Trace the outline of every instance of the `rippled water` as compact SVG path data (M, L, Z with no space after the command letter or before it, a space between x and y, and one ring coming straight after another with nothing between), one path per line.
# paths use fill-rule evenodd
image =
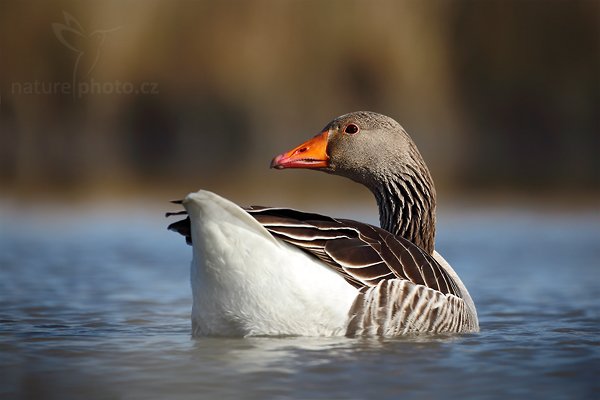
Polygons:
M89 213L82 209L69 216L56 213L23 214L4 211L0 217L0 398L112 399L285 398L400 398L415 399L465 396L469 398L558 398L573 399L600 398L600 218L597 211L568 216L515 210L442 213L440 220L437 247L461 275L478 306L482 333L458 336L425 336L389 339L305 338L190 339L191 296L187 274L191 250L180 238L164 229L165 222L158 212Z

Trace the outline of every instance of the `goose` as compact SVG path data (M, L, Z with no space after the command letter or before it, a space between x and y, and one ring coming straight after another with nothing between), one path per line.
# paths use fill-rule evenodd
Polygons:
M317 170L349 178L367 187L374 195L379 209L380 227L360 222L283 208L254 206L243 208L216 194L202 189L177 202L186 210L166 215L186 215L185 219L172 223L169 229L182 234L192 247L191 280L193 300L191 318L193 336L278 336L287 335L310 336L395 336L418 333L458 333L477 332L479 327L476 309L468 290L454 270L434 248L436 194L430 173L414 142L398 122L391 118L374 112L358 111L335 118L316 136L289 151L272 158L271 167L276 169L299 168Z

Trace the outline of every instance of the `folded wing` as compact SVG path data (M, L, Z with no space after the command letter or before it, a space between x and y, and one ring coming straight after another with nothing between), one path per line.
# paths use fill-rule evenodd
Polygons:
M316 257L341 275L360 291L349 313L349 322L347 334L351 336L367 334L390 336L415 332L464 332L477 330L476 318L467 308L460 288L444 268L429 254L408 240L371 225L344 219L337 219L313 213L306 213L290 209L252 206L245 210L264 226L269 232L282 241L298 247ZM171 224L169 228L185 236L190 245L189 218Z

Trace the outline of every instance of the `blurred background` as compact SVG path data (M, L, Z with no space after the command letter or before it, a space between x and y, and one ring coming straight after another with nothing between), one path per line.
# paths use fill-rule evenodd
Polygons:
M0 1L1 62L0 199L22 204L47 200L67 203L126 199L162 202L200 188L215 190L245 204L254 202L295 206L332 200L356 202L372 201L366 190L340 178L303 171L272 171L267 168L272 157L314 135L334 116L357 110L373 110L396 118L414 138L432 171L442 202L454 199L504 200L517 199L594 205L600 192L600 1L594 1L270 1Z

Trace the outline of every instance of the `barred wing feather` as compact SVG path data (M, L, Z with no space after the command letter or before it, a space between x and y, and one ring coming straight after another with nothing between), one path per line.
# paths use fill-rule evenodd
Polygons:
M468 309L463 299L451 294L444 294L436 290L401 279L389 279L380 281L376 286L362 288L349 313L350 319L346 332L347 336L377 335L382 336L394 336L422 332L436 333L447 332L472 332L478 329L477 323Z

